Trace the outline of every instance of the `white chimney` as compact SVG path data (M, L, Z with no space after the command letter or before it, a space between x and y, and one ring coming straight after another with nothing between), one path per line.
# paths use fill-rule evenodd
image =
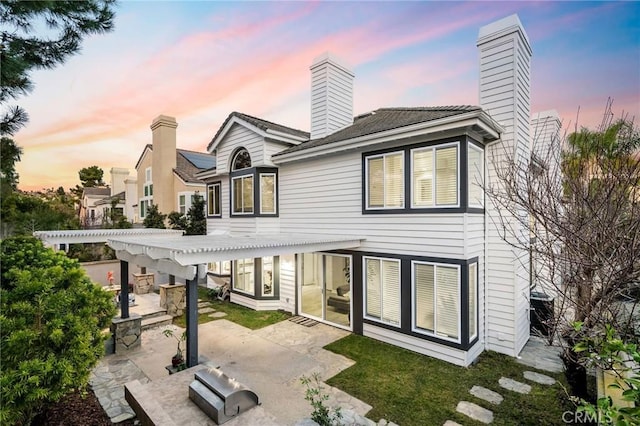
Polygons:
M354 74L346 64L335 56L327 52L316 58L310 68L311 72L311 139L321 138L353 123L353 84Z
M531 155L530 120L530 70L531 48L528 37L517 15L512 15L480 28L477 44L480 60L480 82L479 93L480 107L505 128L500 141L487 147L485 153L487 164L487 185L498 190L505 190L497 175L496 170L514 160L520 170L527 170ZM508 228L506 237L509 241L529 238L528 215L527 211L518 211L512 216L502 210L502 214L491 201L486 204L486 235L484 299L489 300L484 313L485 333L485 348L516 357L529 338L529 251L518 249L502 239L505 235L501 225L504 220Z
M129 174L129 170L124 168L114 168L116 167L110 169L111 183L111 196L112 196L125 191L125 179L127 179Z

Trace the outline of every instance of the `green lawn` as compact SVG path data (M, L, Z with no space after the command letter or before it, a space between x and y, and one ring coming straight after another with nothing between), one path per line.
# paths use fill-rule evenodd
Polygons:
M362 336L350 335L327 346L329 350L355 360L356 364L330 379L326 382L364 401L374 407L366 416L376 421L383 418L403 426L441 425L447 420L452 420L464 425L482 424L454 411L460 399L472 402L494 411L494 425L549 425L562 424L562 413L571 407L562 386L567 386L562 374L541 373L552 376L561 382L550 387L525 381L521 373L526 370L537 371L517 363L513 358L492 352L484 353L476 364L468 368L460 367ZM473 385L480 385L504 395L504 400L498 407L472 396L469 392ZM528 395L521 395L501 388L497 381L503 376L530 384L533 391Z
M288 313L281 311L256 311L227 301L223 302L216 299L210 299L206 288L198 287L199 299L209 302L212 308L219 312L225 312L226 316L219 318L211 318L209 313L198 315L198 323L200 324L219 319L225 319L254 330L259 329L284 320L290 317ZM173 323L181 327L186 327L186 315L174 318Z

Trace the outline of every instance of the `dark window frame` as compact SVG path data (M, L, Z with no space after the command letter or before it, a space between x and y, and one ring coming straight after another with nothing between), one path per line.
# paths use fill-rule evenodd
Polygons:
M274 167L252 167L231 172L229 176L229 192L230 198L229 202L230 212L230 217L279 217L279 183L278 168ZM253 213L234 213L233 205L234 201L233 180L242 176L253 176ZM275 191L274 193L275 213L261 213L261 174L275 175L274 179Z
M468 145L472 144L477 148L483 149L483 156L486 150L482 144L471 137L465 134L432 141L423 142L371 151L362 153L361 164L361 176L362 180L361 197L361 210L363 215L390 214L430 214L453 213L476 213L481 214L485 212L485 208L469 206L468 157ZM458 207L412 207L413 203L412 161L411 151L415 149L430 147L436 148L440 145L450 144L458 141L457 151L458 157ZM368 185L367 166L367 158L395 152L404 152L404 208L367 208Z
M214 181L216 182L207 183L207 218L222 218L222 181ZM209 207L210 188L216 187L217 185L218 189L217 196L214 189L214 211L215 213L215 206L218 206L219 214L211 213L210 214Z
M280 296L280 256L268 256L273 258L273 275L272 279L273 283L273 288L272 295L264 296L263 294L262 269L262 257L253 258L254 264L254 293L252 294L239 290L234 289L234 282L236 264L237 260L233 260L231 263L231 276L230 289L231 293L241 295L241 296L256 300L279 300Z

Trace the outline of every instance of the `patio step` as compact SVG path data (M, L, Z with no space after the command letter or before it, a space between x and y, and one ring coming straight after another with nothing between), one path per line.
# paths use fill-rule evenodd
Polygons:
M153 318L165 316L167 315L167 310L165 309L158 308L158 310L156 311L143 314L142 317L143 320Z
M143 318L141 324L141 330L146 330L148 329L172 324L173 318L171 315L165 315L151 317L149 318Z

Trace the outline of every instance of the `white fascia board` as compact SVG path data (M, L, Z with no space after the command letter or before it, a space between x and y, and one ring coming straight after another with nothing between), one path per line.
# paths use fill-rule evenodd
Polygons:
M360 246L362 239L355 239L337 242L296 245L286 246L234 248L229 250L205 250L194 252L173 252L173 258L179 265L194 265L220 261L226 261L249 258L254 258L270 256L275 256L298 253L302 251L307 252L317 252L331 250L355 248Z
M498 140L503 128L483 111L473 111L468 113L425 122L377 133L319 146L286 154L278 154L271 159L275 164L279 164L314 157L320 155L343 151L349 149L355 149L368 146L423 135L421 134L441 132L477 125Z
M209 145L207 149L208 153L212 154L220 143L224 138L234 124L238 124L258 134L263 138L267 136L266 132L238 117L234 116L225 126L216 139Z
M286 133L270 129L267 129L266 133L273 139L279 140L283 142L290 143L297 145L300 143L308 140L307 138L296 136Z
M203 180L209 178L217 176L217 169L215 170L206 170L195 174L196 177Z

